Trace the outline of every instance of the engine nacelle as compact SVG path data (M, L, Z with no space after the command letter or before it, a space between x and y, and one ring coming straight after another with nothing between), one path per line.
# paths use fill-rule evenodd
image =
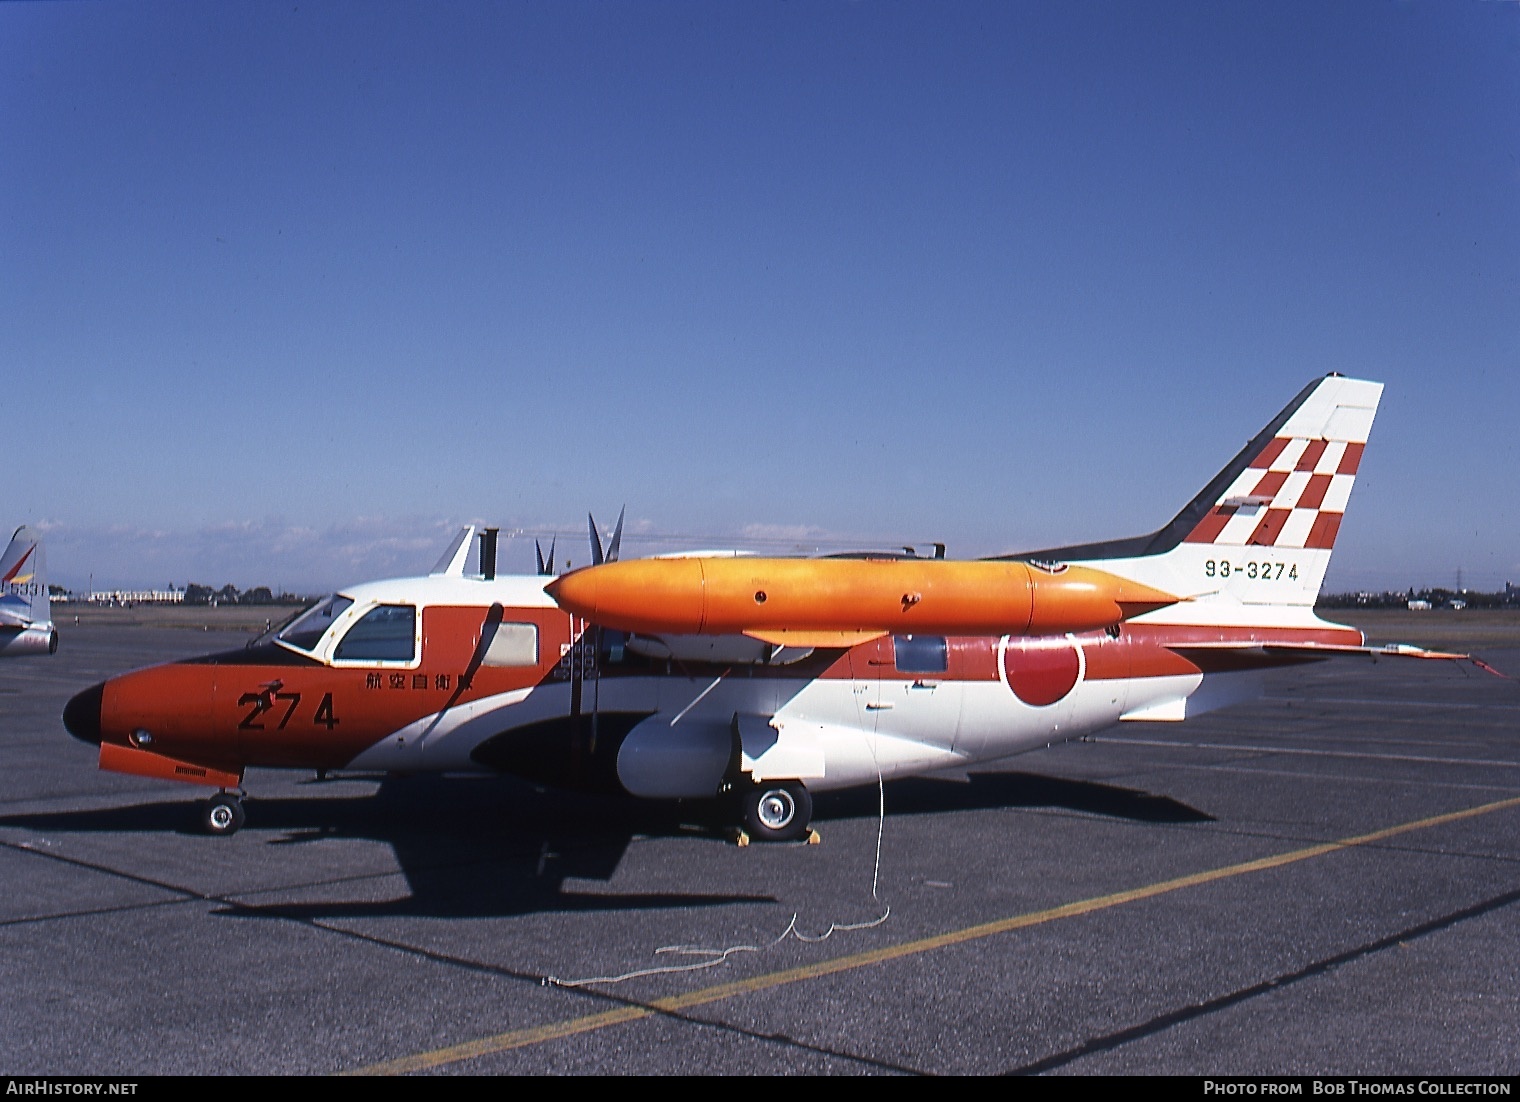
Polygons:
M58 633L51 623L36 624L12 633L0 628L0 655L8 656L51 654L56 652L58 645Z
M635 726L621 744L617 757L617 777L623 787L633 795L649 798L710 798L717 795L728 771L733 752L733 738L731 724L706 720L688 720L672 723L672 713L656 713Z

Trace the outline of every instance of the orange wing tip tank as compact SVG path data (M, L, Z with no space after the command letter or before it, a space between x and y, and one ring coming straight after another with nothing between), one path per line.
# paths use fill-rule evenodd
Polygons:
M954 561L938 559L813 559L744 557L627 560L581 568L550 583L545 590L563 609L611 629L651 634L744 634L770 642L846 646L888 633L926 633L952 635L1041 635L1098 630L1178 601L1176 596L1093 568L1068 565L1047 566L1015 561Z

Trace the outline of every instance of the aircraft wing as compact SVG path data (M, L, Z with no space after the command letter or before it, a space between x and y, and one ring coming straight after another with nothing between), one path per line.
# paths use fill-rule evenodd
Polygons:
M1303 642L1299 644L1221 641L1175 645L1167 648L1184 657L1196 656L1206 659L1212 656L1231 655L1243 658L1271 658L1296 657L1308 661L1344 656L1370 658L1374 660L1386 657L1469 662L1489 673L1508 679L1506 675L1471 654L1431 650L1406 644L1390 644L1379 646L1360 646Z

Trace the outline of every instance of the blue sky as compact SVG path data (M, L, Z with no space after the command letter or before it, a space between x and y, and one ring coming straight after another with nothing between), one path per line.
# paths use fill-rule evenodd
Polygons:
M0 367L10 428L0 523L44 528L54 580L66 585L267 584L304 592L429 567L457 526L475 520L525 535L503 542L504 569L532 569L532 535L559 534L560 557L585 562L587 511L608 525L626 502L625 554L730 545L782 551L943 542L963 558L1148 531L1166 521L1307 381L1332 370L1388 384L1327 583L1335 589L1520 583L1520 3L1503 0L1137 3L906 2L140 3L0 3Z

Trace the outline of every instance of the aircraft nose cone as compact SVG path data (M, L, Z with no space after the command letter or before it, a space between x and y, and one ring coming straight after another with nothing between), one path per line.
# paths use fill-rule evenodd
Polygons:
M82 741L94 744L100 743L100 722L104 682L80 692L70 699L63 712L63 723L69 733Z

